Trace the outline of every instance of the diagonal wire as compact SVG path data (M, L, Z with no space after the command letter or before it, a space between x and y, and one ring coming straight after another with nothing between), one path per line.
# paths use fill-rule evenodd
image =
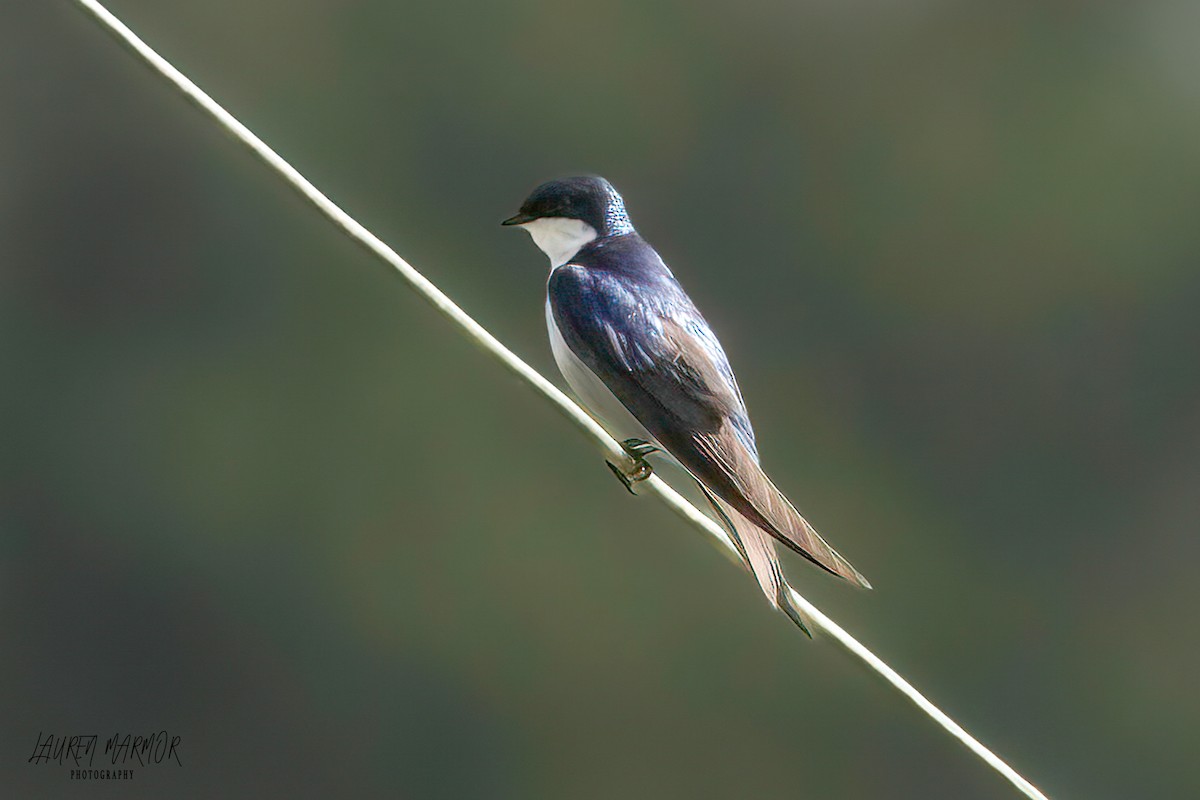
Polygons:
M258 156L261 160L358 244L394 268L435 309L460 328L464 335L535 389L609 457L632 467L631 461L620 445L572 400L500 342L398 254L329 199L308 180L213 99L155 51L96 0L74 0L120 42L175 86L185 97L213 119L228 133ZM1044 794L927 699L894 670L792 588L791 601L820 630L892 686L942 728L1032 800L1049 800ZM655 475L641 484L689 523L716 539L740 563L736 549L723 529Z

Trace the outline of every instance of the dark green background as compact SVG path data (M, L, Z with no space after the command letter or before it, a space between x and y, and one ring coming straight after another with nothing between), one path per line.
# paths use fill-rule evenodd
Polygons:
M606 174L721 335L741 380L770 473L878 588L854 593L793 558L788 567L800 588L1053 797L1195 797L1200 643L1196 628L1200 450L1200 54L1196 5L1184 2L431 3L306 1L112 2L117 14L525 358L555 379L541 315L547 263L525 236L497 226L540 180L584 171ZM827 642L808 642L768 609L753 582L655 501L627 497L588 445L540 399L485 357L65 0L5 0L0 9L0 792L7 796L538 798L1012 798L1012 789ZM37 735L162 730L181 734L184 766L139 769L133 783L80 785L62 767L25 764Z

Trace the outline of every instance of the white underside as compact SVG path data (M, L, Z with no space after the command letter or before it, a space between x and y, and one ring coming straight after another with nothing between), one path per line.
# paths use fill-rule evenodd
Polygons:
M552 269L567 263L583 246L597 238L597 230L590 225L580 220L566 218L549 217L536 219L520 226L529 233L536 246L549 257Z

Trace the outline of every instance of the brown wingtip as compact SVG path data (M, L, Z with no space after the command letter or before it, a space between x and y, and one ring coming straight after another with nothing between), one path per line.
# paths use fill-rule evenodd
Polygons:
M802 552L807 558L836 576L861 589L872 591L873 587L869 580L838 552L828 545L807 520L792 507L792 511L803 524L804 529L808 536L808 541L803 543L817 552L824 548L826 558L818 559L814 552L809 552L807 546ZM792 542L783 537L777 538L793 549L798 549Z
M798 518L803 522L804 526L812 541L823 546L828 555L827 563L815 562L832 573L863 590L870 590L874 588L868 579L838 552L828 545L807 520L797 512L795 512Z
M874 588L867 578L860 573L851 565L839 556L838 557L843 565L850 570L851 574L848 576L843 576L851 583L864 590L873 590Z
M692 473L713 494L727 503L747 520L773 538L828 572L864 589L872 588L870 582L843 557L833 550L764 473L755 454L747 448L729 424L714 432L695 435L692 440L700 459L697 463L707 468Z

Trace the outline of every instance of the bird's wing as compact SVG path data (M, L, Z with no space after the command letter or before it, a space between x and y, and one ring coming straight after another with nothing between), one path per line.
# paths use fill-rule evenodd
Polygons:
M826 570L867 588L869 582L817 534L761 469L745 408L723 350L701 315L672 278L665 278L648 290L638 281L616 273L568 264L553 271L548 286L552 315L567 345L671 455L709 491L750 522Z

